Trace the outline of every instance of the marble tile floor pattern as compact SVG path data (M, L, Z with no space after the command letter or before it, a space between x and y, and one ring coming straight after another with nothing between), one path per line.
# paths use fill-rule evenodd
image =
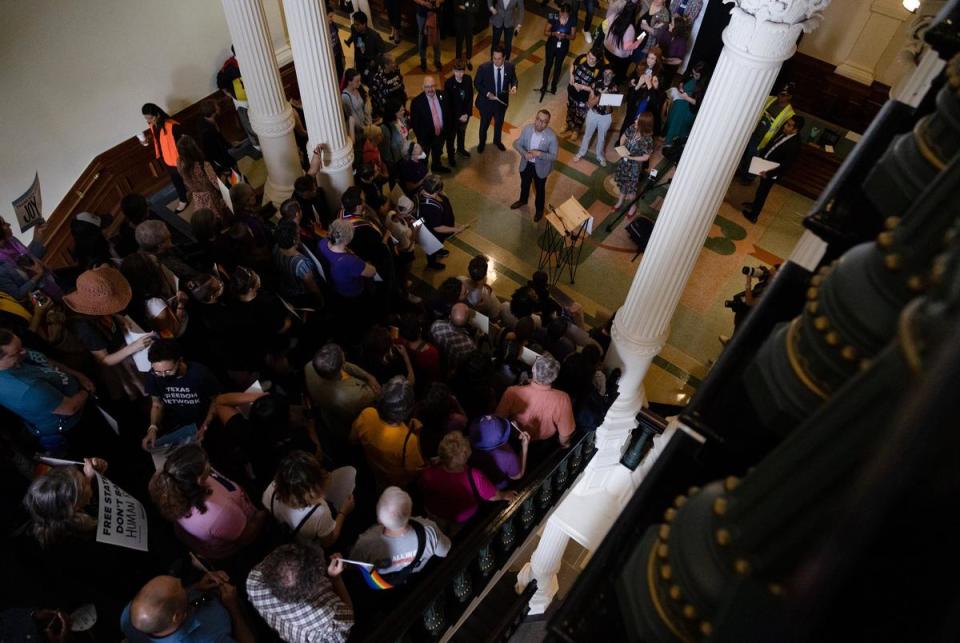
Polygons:
M424 271L425 259L419 251L413 273L428 286L438 286L446 277L466 274L467 262L478 252L492 259L493 287L498 296L505 299L536 270L540 252L538 241L546 223L533 224L533 197L528 207L513 211L509 207L519 196L518 154L510 148L522 126L532 121L537 110L544 108L552 113L551 125L558 134L563 129L566 106L565 77L554 96L547 93L541 104L539 90L543 67L544 19L528 11L520 34L513 39L513 58L519 81L518 93L511 99L503 131L504 153L488 143L484 154L477 154L478 112L469 120L466 142L471 159L457 159L458 167L443 179L459 223L471 222L471 228L446 242L450 253L443 272ZM753 188L732 182L672 320L668 342L656 359L645 381L648 398L654 402L684 405L722 348L717 336L731 334L733 316L722 303L744 287L741 266L777 263L788 255L802 231L801 221L812 201L780 186L774 186L758 224L749 224L739 212L740 202L752 200ZM579 161L573 161L579 141L561 138L559 159L547 182L547 204L559 205L572 195L595 217L594 232L583 251L574 286L563 277L557 286L583 305L589 322L602 324L623 301L642 256L634 262L635 246L625 232L623 220L608 234L605 223L619 195L613 180L616 165L615 138L619 136L620 118L616 117L606 143L607 168L601 168L591 154ZM391 50L401 66L409 98L420 92L423 79L416 43L403 40ZM438 77L438 85L453 74L454 38L444 33L442 44L443 71L437 74L430 63L429 73ZM491 37L489 28L474 37L474 70L489 57ZM665 191L660 189L646 195L637 212L655 219ZM264 162L241 159L241 169L255 186L265 181ZM339 11L336 16L344 40L349 33L349 19ZM670 177L673 168L656 156L652 161L667 172L661 172L661 182ZM578 54L588 49L580 35L570 48ZM386 41L389 31L376 17L375 21ZM352 61L352 49L344 47L348 64ZM188 221L192 207L181 214Z

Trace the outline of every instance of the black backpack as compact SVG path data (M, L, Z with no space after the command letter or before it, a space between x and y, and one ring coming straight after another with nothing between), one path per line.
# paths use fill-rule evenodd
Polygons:
M418 520L411 518L409 522L410 526L414 529L417 539L417 550L413 561L399 571L381 575L385 580L395 587L405 584L411 575L420 563L425 550L426 542L426 534L425 527ZM375 567L389 567L391 561L385 560L376 562Z

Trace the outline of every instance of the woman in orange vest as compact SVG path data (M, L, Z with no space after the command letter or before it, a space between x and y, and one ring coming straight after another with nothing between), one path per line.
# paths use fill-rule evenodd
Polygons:
M179 157L176 144L183 132L178 122L173 120L165 111L155 104L147 103L142 106L142 113L151 131L156 158L162 162L167 171L176 190L179 200L176 210L177 213L182 212L187 206L187 191L183 180L177 168L177 163Z

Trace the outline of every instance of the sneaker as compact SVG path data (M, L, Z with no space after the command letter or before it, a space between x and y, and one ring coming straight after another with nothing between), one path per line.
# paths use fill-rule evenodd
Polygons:
M584 154L578 153L574 156L573 161L576 162L577 162L583 159L583 155Z
M606 167L607 165L606 159L602 157L598 157L597 160L600 166L602 167Z
M464 158L470 158L470 153L464 149L465 150L458 150L456 154Z
M435 253L440 257L444 257L449 256L450 253L448 249L442 248Z
M506 148L504 144L500 142L495 142L494 145L501 151L506 151Z
M585 40L588 45L592 44L593 40L593 39L592 35L588 32L584 32L584 36Z

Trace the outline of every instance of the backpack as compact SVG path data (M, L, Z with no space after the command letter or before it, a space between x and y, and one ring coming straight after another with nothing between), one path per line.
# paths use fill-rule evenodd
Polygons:
M411 518L409 522L410 526L414 529L417 539L417 549L415 555L414 560L402 569L392 573L382 575L385 580L395 587L404 584L408 581L410 576L420 563L424 553L426 545L426 531L424 525L415 519ZM389 560L386 564L389 565Z

